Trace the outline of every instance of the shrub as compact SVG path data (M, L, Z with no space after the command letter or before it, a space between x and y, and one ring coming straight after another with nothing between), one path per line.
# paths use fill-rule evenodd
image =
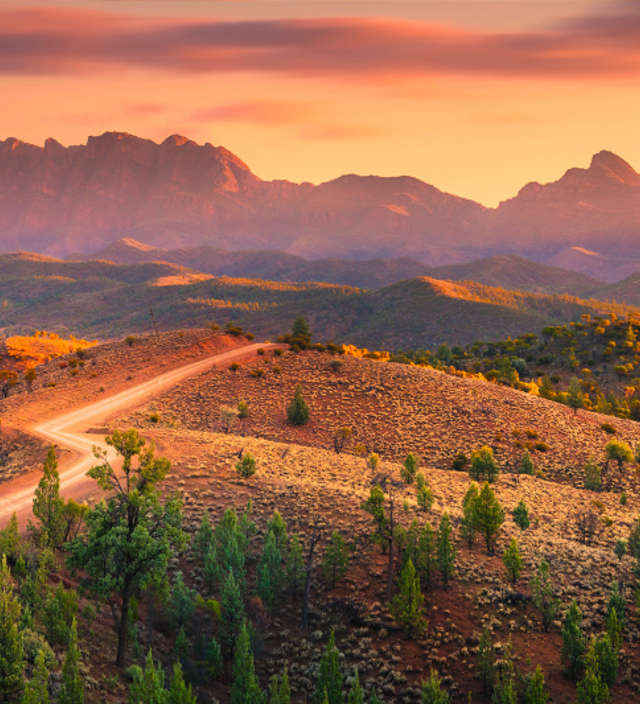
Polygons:
M603 431L608 434L613 434L617 433L615 428L611 423L605 422L600 426Z
M553 595L553 590L550 579L549 570L549 566L546 560L542 559L539 564L533 580L533 600L542 617L543 625L545 632L549 631L554 620L558 609L558 604Z
M455 456L452 465L452 469L456 471L463 471L469 463L469 459L464 452L458 452Z
M449 704L450 700L448 693L442 688L440 678L437 671L431 668L429 680L422 682L421 691L421 698L422 704Z
M421 482L418 483L417 488L417 503L420 509L425 512L430 511L433 504L433 495L430 488L422 474L418 474L418 477L423 477Z
M485 482L475 501L472 511L475 526L481 532L484 537L488 554L493 554L495 550L495 545L501 526L504 521L504 512L489 484Z
M522 570L522 558L518 548L517 541L513 538L503 554L502 560L507 572L508 576L511 580L513 584L515 584Z
M417 456L412 453L409 453L400 471L401 477L406 484L412 484L416 475L419 462Z
M242 419L247 418L250 414L249 407L245 400L240 400L237 405L237 417Z
M513 518L514 522L520 529L524 531L530 526L530 522L528 510L524 500L520 500L519 504L514 509L512 513Z
M602 488L602 479L600 467L593 461L589 459L584 467L584 485L587 490L596 491L600 491Z
M289 422L294 425L304 425L308 422L310 414L309 408L306 403L302 395L302 390L300 385L297 385L293 398L287 409L287 417Z
M494 457L493 449L486 445L481 448L473 452L471 456L471 465L469 473L472 478L477 481L482 481L493 482L497 478L499 471L499 467Z
M605 448L606 459L609 460L616 461L618 465L618 470L622 471L623 464L626 462L632 462L634 458L633 452L627 443L616 439L612 439L607 444Z
M125 342L130 348L135 343L137 338L133 336L128 336L125 338Z
M535 467L530 455L528 451L525 451L517 466L517 470L519 474L535 475Z
M255 460L251 455L247 453L236 463L235 467L236 471L240 477L244 478L248 478L255 474L256 468L256 464Z
M340 454L344 449L347 443L352 435L352 431L350 427L345 426L340 428L335 431L333 439L334 449L336 454Z

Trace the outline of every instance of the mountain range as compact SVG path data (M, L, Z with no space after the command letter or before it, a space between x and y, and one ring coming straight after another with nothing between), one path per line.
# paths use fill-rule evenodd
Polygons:
M387 259L410 258L427 267L465 262L488 256L514 254L541 262L578 270L609 281L620 280L640 267L640 175L621 158L606 150L595 155L587 169L570 168L559 180L548 184L530 183L495 209L446 193L415 178L346 175L320 185L261 180L237 157L223 147L199 144L175 134L160 144L125 133L108 132L81 145L65 147L51 138L41 148L12 138L0 142L0 252L26 249L54 255L90 254L125 236L168 250L205 246L227 250L279 251L307 258Z

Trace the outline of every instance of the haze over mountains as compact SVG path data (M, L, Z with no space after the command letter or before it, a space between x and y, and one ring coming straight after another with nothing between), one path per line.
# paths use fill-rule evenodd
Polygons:
M228 150L208 144L201 146L176 134L160 144L123 133L110 132L89 139L86 145L65 147L50 138L42 148L12 139L0 143L0 251L29 250L58 255L95 253L123 236L165 249L192 248L203 245L228 250L271 250L311 258L393 259L410 258L427 267L464 262L498 254L513 254L583 272L614 282L640 267L640 175L622 159L606 150L595 155L588 169L570 168L560 180L546 185L531 183L495 210L441 191L412 177L344 176L320 185L262 180Z

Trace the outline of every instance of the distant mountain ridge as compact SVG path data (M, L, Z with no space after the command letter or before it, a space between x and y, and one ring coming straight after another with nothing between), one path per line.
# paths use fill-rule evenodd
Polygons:
M602 286L602 282L573 271L547 266L514 256L496 256L459 265L429 267L409 258L396 259L352 260L334 258L309 261L287 253L266 251L232 252L205 246L172 250L151 247L130 238L123 238L94 254L93 258L109 260L122 265L153 261L166 261L218 276L246 277L287 281L318 281L367 288L376 288L408 279L425 276L456 281L474 281L485 285L543 293L568 293L574 295L584 295Z
M466 262L488 256L513 254L544 263L561 256L580 267L592 262L570 252L593 250L601 256L596 275L613 282L631 273L628 267L640 265L640 176L628 163L608 150L597 153L587 169L571 168L558 180L549 184L529 183L495 210L445 192L414 178L346 175L320 185L260 180L243 161L224 148L198 144L177 134L160 143L119 132L109 132L69 148L50 138L42 148L11 138L0 142L0 251L27 249L55 255L90 254L125 236L165 249L191 248L204 245L220 249L278 251L309 258L393 259L411 258L428 267Z

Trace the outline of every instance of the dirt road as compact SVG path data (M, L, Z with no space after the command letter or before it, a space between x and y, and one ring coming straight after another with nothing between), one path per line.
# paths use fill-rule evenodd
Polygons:
M110 460L114 460L114 451L104 443L104 436L86 432L90 427L103 424L124 410L128 410L190 377L195 376L213 367L227 365L231 362L254 356L258 348L268 349L284 347L277 344L253 343L179 367L104 399L34 426L30 431L49 442L72 451L72 459L60 468L60 493L66 498L84 498L96 487L95 482L85 475L95 461L93 452L94 446L107 451ZM0 485L0 527L4 527L13 513L17 514L20 525L24 526L31 513L33 494L41 473L30 473Z

